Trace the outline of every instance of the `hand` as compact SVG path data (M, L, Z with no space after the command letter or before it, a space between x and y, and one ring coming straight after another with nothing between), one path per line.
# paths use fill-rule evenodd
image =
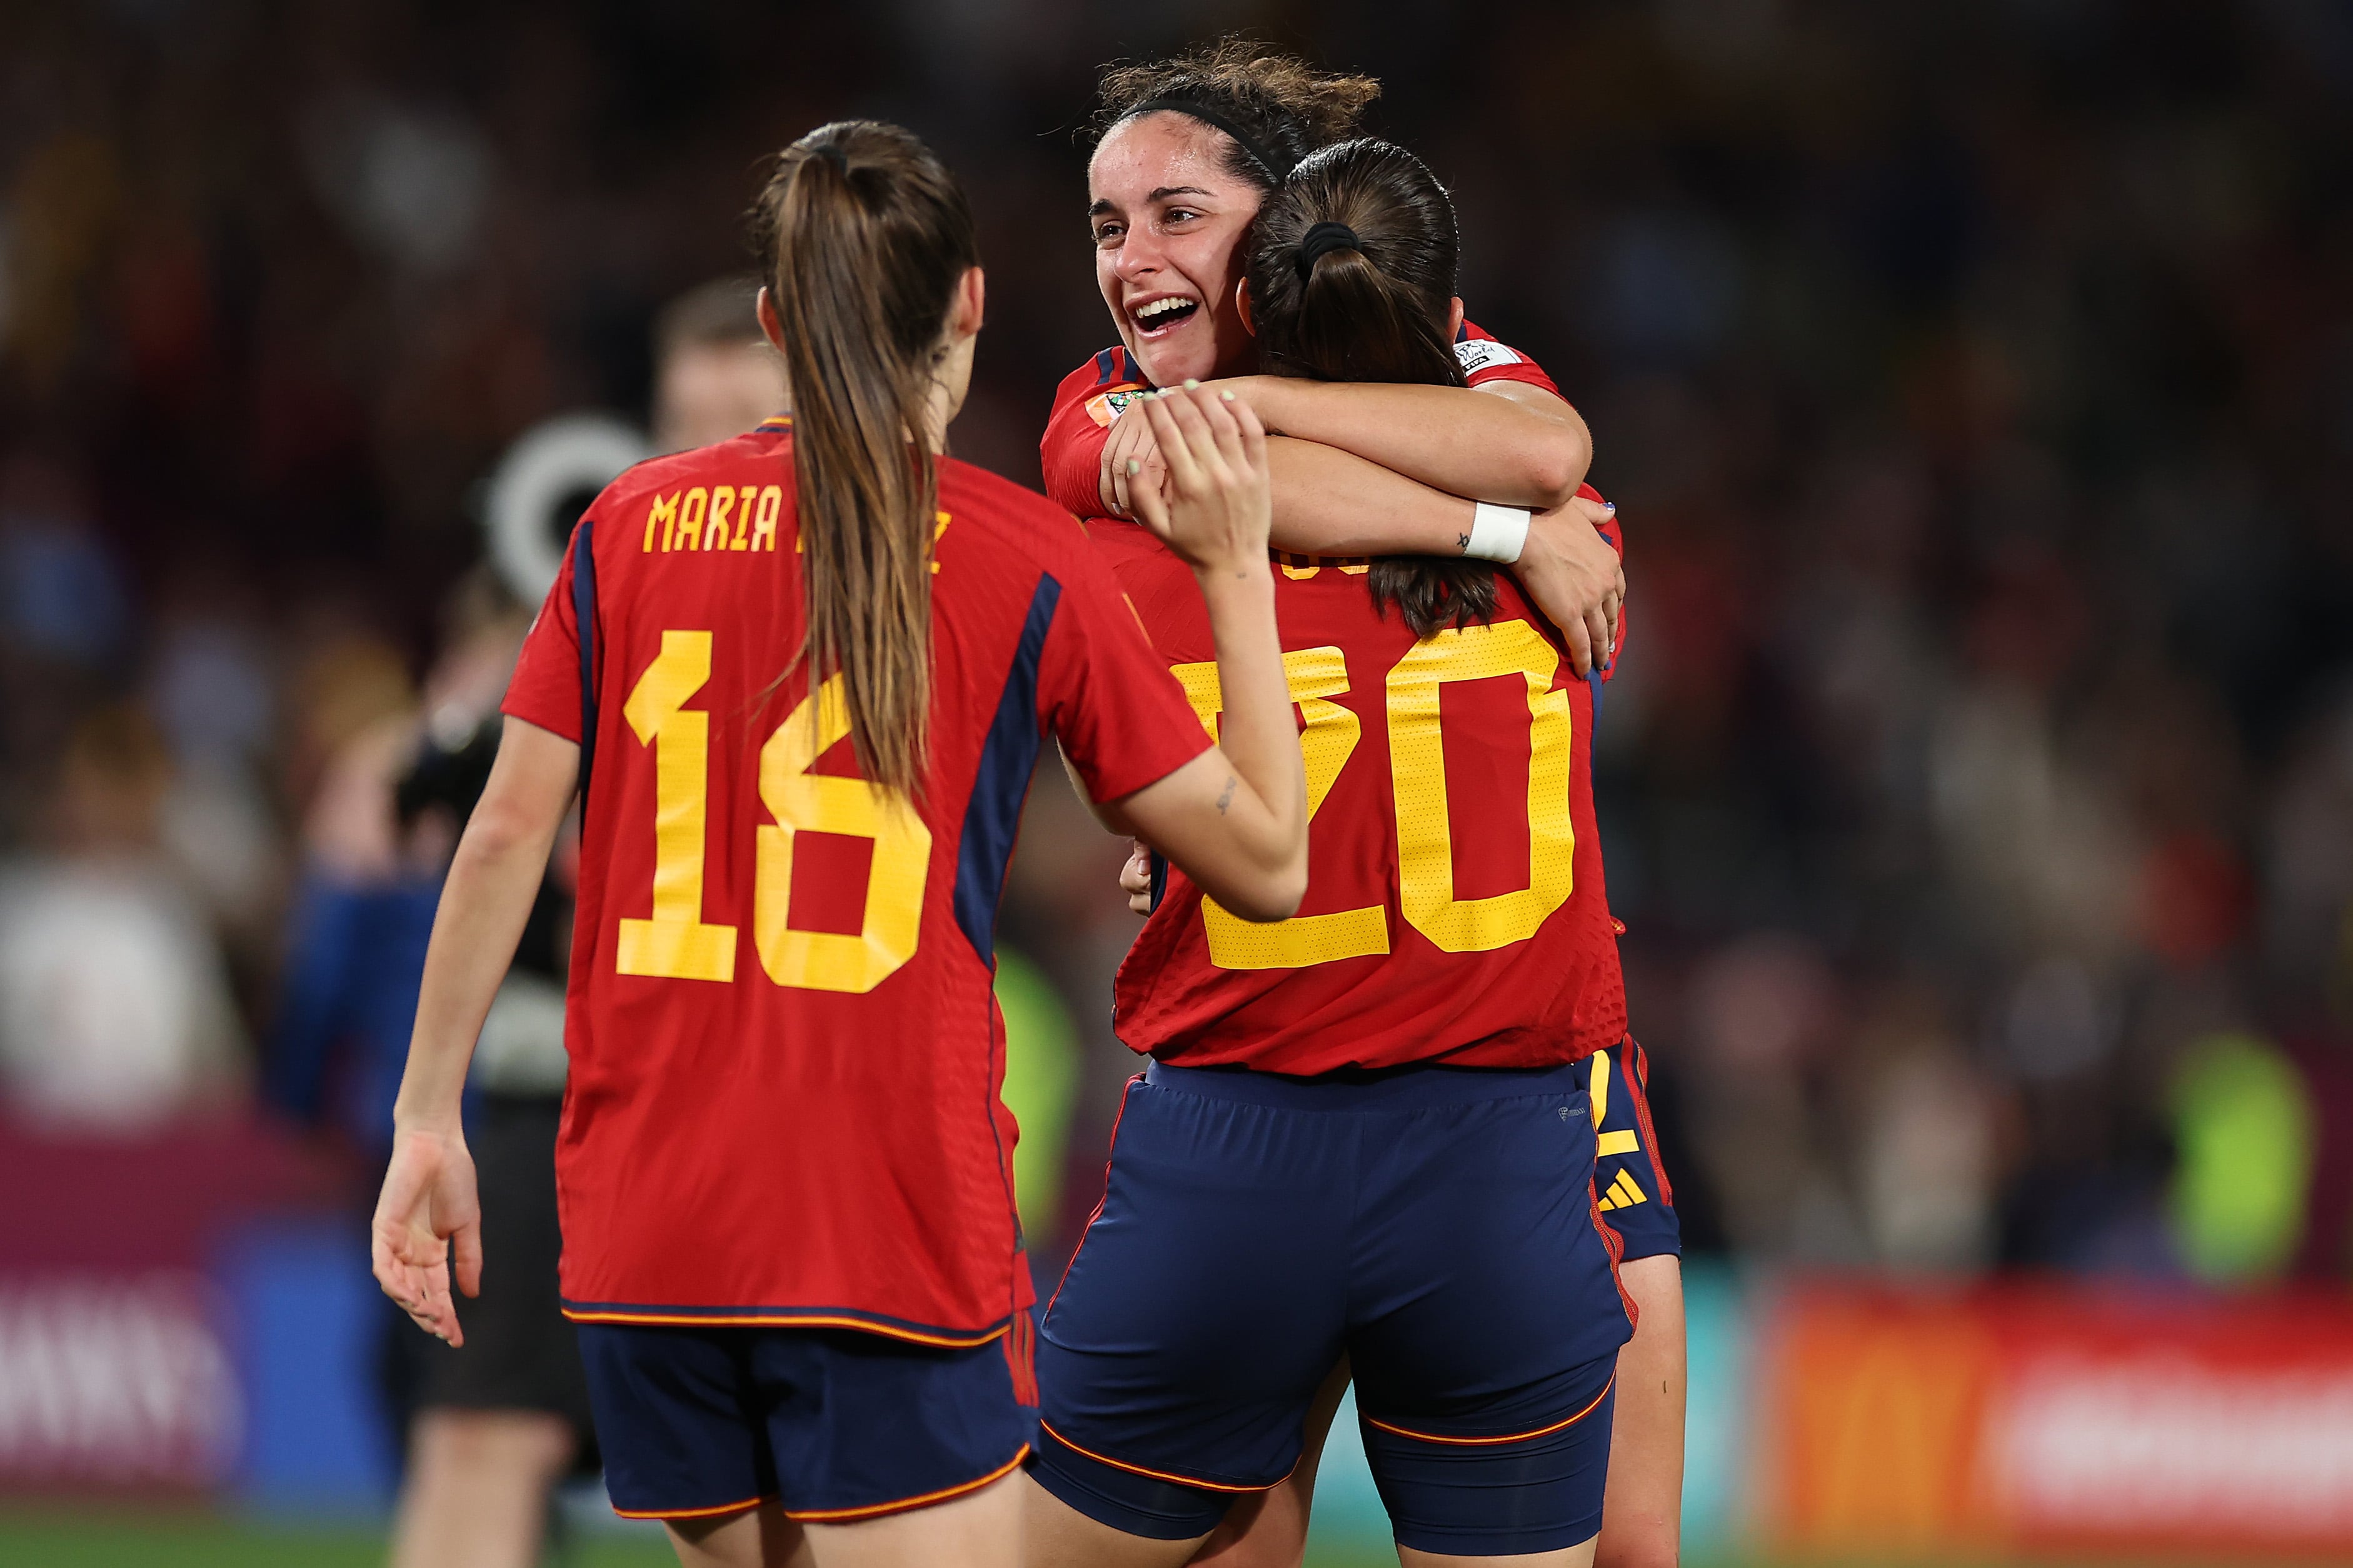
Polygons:
M1139 394L1117 417L1106 440L1100 468L1099 489L1102 501L1111 514L1134 521L1132 497L1134 489L1149 487L1157 491L1166 486L1166 466L1140 404L1148 394ZM1139 468L1132 480L1127 466L1132 459Z
M1577 676L1589 677L1597 662L1606 668L1616 642L1620 612L1627 590L1620 556L1597 531L1615 516L1614 507L1578 497L1555 509L1535 514L1521 557L1513 569L1538 608L1562 630Z
M454 1242L456 1286L469 1298L478 1296L482 1262L479 1204L474 1166L459 1132L399 1131L371 1227L374 1275L383 1289L423 1329L455 1347L464 1342L454 1307L450 1250Z
M1166 484L1158 489L1138 487L1130 491L1138 520L1198 573L1230 572L1240 574L1266 568L1271 514L1271 488L1263 427L1247 401L1233 392L1218 393L1190 384L1140 400L1155 441L1168 466ZM1141 461L1130 458L1130 479L1139 478Z
M1120 872L1119 886L1127 894L1130 910L1137 915L1149 915L1152 911L1151 881L1151 864L1153 850L1140 838L1132 839L1131 855Z

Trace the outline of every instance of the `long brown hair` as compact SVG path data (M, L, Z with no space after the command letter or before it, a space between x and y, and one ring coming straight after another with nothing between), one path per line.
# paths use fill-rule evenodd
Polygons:
M961 279L979 260L969 205L953 175L915 135L877 121L845 121L819 127L784 150L753 214L765 281L777 316L792 405L792 442L807 627L798 663L807 666L812 696L831 674L842 675L852 745L865 776L881 786L919 789L926 761L932 671L930 564L938 479L926 423L946 317Z
M1457 269L1457 226L1451 200L1430 170L1409 151L1385 141L1359 138L1320 150L1307 156L1260 209L1249 268L1250 300L1263 367L1271 374L1335 381L1464 384L1464 374L1447 336ZM1477 561L1398 555L1377 560L1366 580L1377 605L1396 605L1418 637L1492 618L1498 606L1493 568Z

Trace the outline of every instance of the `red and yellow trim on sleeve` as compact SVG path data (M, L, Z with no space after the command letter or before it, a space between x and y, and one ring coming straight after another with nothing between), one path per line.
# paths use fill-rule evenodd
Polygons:
M1025 1443L1007 1463L974 1480L916 1496L883 1503L846 1509L810 1510L785 1510L786 1517L797 1522L851 1522L934 1505L979 1490L1010 1474L1029 1455L1029 1446Z
M1214 1482L1195 1477L1162 1471L1120 1460L1087 1448L1072 1441L1041 1418L1039 1427L1060 1443L1085 1458L1112 1468L1163 1481L1221 1493L1244 1494L1269 1491L1287 1481L1292 1472L1267 1483L1251 1485Z
M1542 1427L1518 1433L1489 1436L1456 1436L1418 1431L1379 1420L1360 1411L1363 1421L1379 1429L1416 1440L1451 1446L1490 1446L1517 1443L1547 1436L1566 1429L1588 1416L1608 1396L1614 1383L1614 1370L1603 1389L1584 1407L1567 1418Z
M741 1501L708 1507L674 1510L637 1510L615 1507L613 1511L619 1517L635 1520L679 1521L714 1517L750 1510L772 1500L766 1493Z
M792 418L790 413L783 413L766 418L754 427L755 431L765 432L787 430L791 427Z

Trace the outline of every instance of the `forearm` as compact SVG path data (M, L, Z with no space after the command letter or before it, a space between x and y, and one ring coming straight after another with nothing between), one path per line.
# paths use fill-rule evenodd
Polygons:
M1559 505L1576 492L1591 461L1590 435L1579 416L1566 402L1540 392L1527 397L1448 386L1403 384L1324 383L1295 378L1263 376L1249 378L1248 391L1271 432L1342 450L1443 492L1499 504L1543 509ZM1282 492L1277 474L1278 520Z
M442 893L427 952L407 1063L394 1110L397 1130L454 1125L470 1058L484 1019L509 967L544 874L557 824L514 824L478 814L461 840Z
M1460 555L1472 527L1474 502L1431 487L1349 452L1305 439L1269 437L1266 448L1274 500L1271 541L1277 549L1304 554L1347 556L1391 554Z
M1271 869L1282 866L1299 842L1305 816L1303 769L1273 611L1274 593L1271 568L1261 559L1242 571L1198 574L1209 616L1223 704L1219 742L1249 795L1231 804L1241 810L1235 822L1250 858ZM1233 816L1230 806L1220 802L1219 813Z

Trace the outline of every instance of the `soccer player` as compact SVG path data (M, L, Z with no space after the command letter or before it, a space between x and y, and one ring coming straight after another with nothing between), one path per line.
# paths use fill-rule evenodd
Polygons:
M1089 163L1089 218L1100 291L1122 339L1063 380L1040 446L1047 494L1082 516L1129 516L1127 487L1159 482L1147 423L1126 416L1140 391L1256 371L1256 346L1237 308L1247 237L1261 201L1306 153L1348 136L1379 88L1370 78L1320 73L1293 58L1237 38L1167 60L1111 69L1100 83L1099 142ZM1478 398L1451 388L1356 384L1296 383L1263 390L1283 399L1282 417L1268 419L1278 546L1294 552L1342 556L1406 552L1505 561L1564 633L1580 676L1613 644L1624 581L1616 552L1595 531L1609 516L1598 494L1578 489L1591 453L1585 426L1542 370L1466 322L1453 348Z
M1314 874L1305 912L1273 928L1248 925L1175 874L1119 975L1115 1013L1122 1038L1155 1059L1125 1096L1103 1202L1040 1327L1041 1416L1031 1555L1043 1564L1180 1564L1206 1542L1236 1497L1277 1487L1303 1457L1303 1426L1335 1361L1350 1356L1372 1463L1408 1565L1499 1558L1571 1568L1592 1562L1603 1507L1617 1352L1633 1328L1593 1185L1603 1078L1584 1061L1625 1039L1626 1010L1590 799L1591 689L1572 675L1561 637L1515 584L1482 562L1390 557L1368 563L1286 560L1277 598L1287 671L1304 721ZM1311 153L1260 212L1241 306L1271 373L1441 388L1457 384L1454 218L1443 190L1419 160L1392 144L1357 140ZM1182 568L1142 531L1109 523L1097 534L1210 733L1224 706L1199 616L1182 600Z
M421 1377L390 1557L394 1568L523 1568L539 1562L551 1491L584 1457L594 1465L592 1416L574 1327L562 1317L556 1277L560 1241L553 1162L566 1067L562 1033L565 952L556 934L570 924L569 893L552 874L526 926L521 952L487 1020L471 1079L483 1100L474 1142L482 1207L506 1261L472 1312L472 1342L455 1353L426 1342L396 1319L403 1358ZM709 446L748 431L786 405L781 359L762 333L755 310L756 279L732 277L703 283L666 305L654 321L653 444L666 453ZM431 739L400 794L404 817L412 799L444 805L462 822L480 794L500 736L489 720L451 747Z
M1082 514L1116 513L1129 460L1149 483L1148 426L1124 414L1147 386L1256 371L1260 349L1240 310L1250 225L1280 176L1309 151L1349 136L1379 87L1367 78L1327 75L1264 47L1229 40L1184 57L1108 71L1101 83L1103 136L1089 169L1098 285L1122 339L1063 381L1040 449L1049 494ZM1586 671L1579 647L1616 647L1623 587L1615 521L1588 486L1566 508L1519 519L1513 505L1556 501L1570 471L1581 476L1588 453L1581 423L1532 426L1513 418L1520 411L1575 421L1554 384L1535 363L1463 322L1452 346L1476 399L1451 387L1341 384L1281 377L1232 381L1269 412L1276 542L1289 551L1358 556L1392 552L1508 557L1519 526L1527 528L1514 574L1567 639L1573 664ZM1641 1107L1645 1071L1623 1044L1593 1059L1588 1071L1612 1075L1596 1098L1614 1118L1601 1131L1600 1170L1609 1219L1626 1245L1622 1281L1641 1310L1637 1334L1624 1352L1607 1516L1597 1561L1605 1568L1662 1568L1677 1560L1682 1473L1684 1359L1678 1229ZM1319 1402L1299 1474L1263 1498L1243 1498L1213 1547L1219 1568L1282 1568L1301 1559L1316 1452L1344 1378Z
M422 1327L460 1343L451 1289L471 1294L485 1266L473 1172L457 1112L468 1057L575 792L586 804L566 1019L570 1066L558 1151L565 1312L577 1323L609 1491L621 1512L663 1519L684 1564L1012 1563L1030 1399L1029 1285L1012 1202L1012 1127L998 1100L1002 1033L989 991L995 914L1032 763L1050 733L1118 830L1142 833L1249 919L1285 918L1304 889L1303 781L1272 622L1262 432L1244 402L1177 391L1152 406L1170 489L1138 510L1195 571L1230 706L1222 747L1208 741L1081 528L1058 507L938 452L965 391L984 299L969 208L948 172L906 131L854 121L822 127L786 149L755 211L766 248L760 320L783 355L795 411L738 438L628 470L588 509L519 662L494 771L459 844L436 921L372 1244L377 1279Z

